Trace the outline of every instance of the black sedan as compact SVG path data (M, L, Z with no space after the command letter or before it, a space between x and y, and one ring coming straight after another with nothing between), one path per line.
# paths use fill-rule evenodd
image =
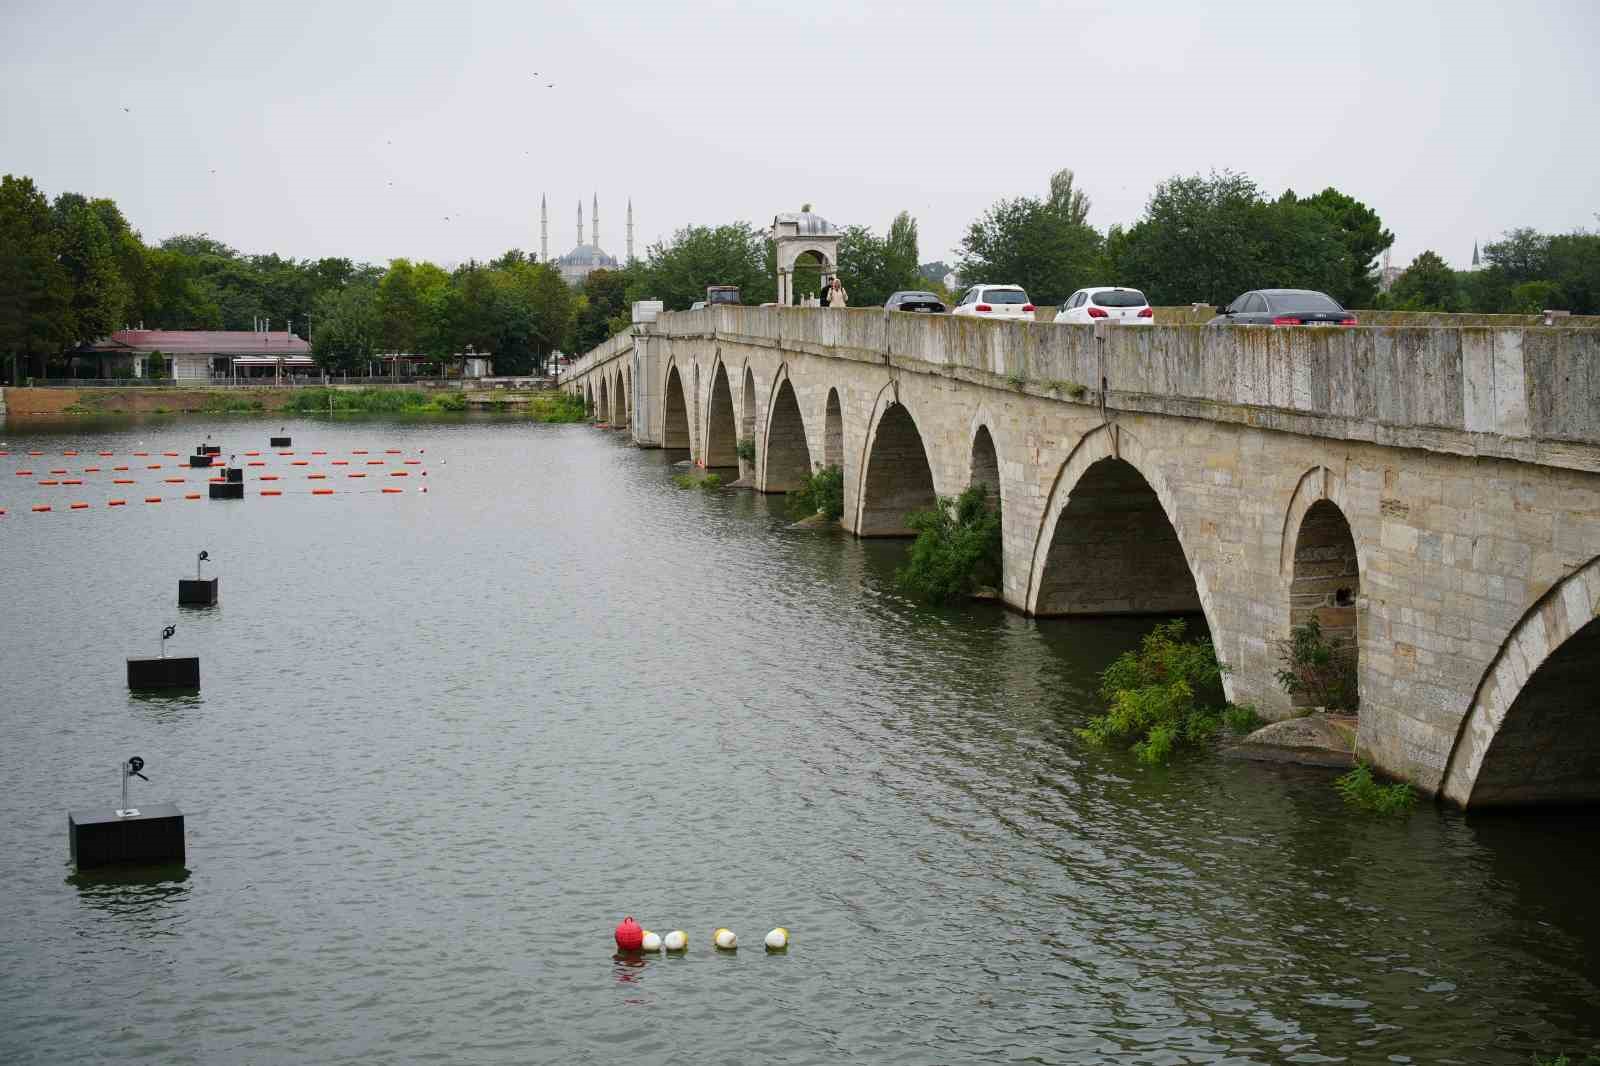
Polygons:
M940 314L948 311L947 307L935 294L923 291L900 291L892 294L884 305L885 309L911 312Z
M1328 295L1317 291L1292 289L1263 289L1244 293L1207 324L1213 325L1244 324L1287 326L1357 326L1357 318Z

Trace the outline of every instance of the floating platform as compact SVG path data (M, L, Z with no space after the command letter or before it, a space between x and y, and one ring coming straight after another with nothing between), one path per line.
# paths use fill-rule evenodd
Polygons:
M200 685L199 657L158 657L154 658L127 658L127 683L130 690L176 689L198 689Z
M68 812L69 844L72 859L80 870L111 865L182 863L185 858L184 815L174 804L167 803L143 806L135 815L120 816L113 810L101 810Z
M218 603L219 587L219 578L214 577L209 579L180 579L179 585L178 602L179 606L214 606Z
M269 447L288 447L292 446L292 438L289 436L273 436L269 438Z

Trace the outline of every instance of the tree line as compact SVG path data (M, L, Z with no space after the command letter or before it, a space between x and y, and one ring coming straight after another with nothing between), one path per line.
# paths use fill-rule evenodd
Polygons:
M148 246L112 200L65 192L50 200L28 177L0 178L0 357L10 356L13 381L24 362L31 374L46 376L76 348L124 327L247 330L264 320L310 340L317 361L330 369L361 370L380 353L404 352L446 364L473 352L491 353L498 373L527 373L542 366L553 351L584 352L629 324L632 302L657 298L676 311L704 298L708 285L738 285L745 304L770 303L776 296L775 249L766 232L745 221L683 227L622 269L595 271L576 290L564 283L555 267L515 249L485 264L474 261L450 270L428 262L397 258L383 267L338 257L298 260L271 254L244 254L204 234L174 236ZM964 280L1023 285L1038 305L1058 304L1083 285L1120 284L1141 288L1155 305L1221 304L1252 288L1288 287L1324 290L1348 307L1498 313L1563 308L1579 314L1600 314L1600 233L1513 230L1483 248L1483 269L1454 271L1433 251L1424 252L1381 294L1378 259L1395 240L1374 209L1333 187L1303 198L1291 190L1271 197L1248 177L1232 172L1173 177L1157 185L1136 223L1099 230L1088 221L1092 202L1069 169L1051 174L1041 195L998 199L967 227L954 268ZM854 307L881 305L894 290L927 289L943 295L944 263L919 263L917 221L902 210L880 235L860 224L841 228L837 267ZM803 296L821 287L819 270L800 266L794 289Z

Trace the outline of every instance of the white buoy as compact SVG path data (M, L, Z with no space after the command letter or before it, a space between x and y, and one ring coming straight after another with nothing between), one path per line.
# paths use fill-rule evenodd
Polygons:
M641 946L642 950L646 952L659 952L662 948L663 941L660 935L648 930L643 931Z
M661 942L667 952L680 952L686 950L688 943L687 932L680 930L674 930L665 935Z
M787 948L789 941L789 931L784 927L776 927L765 936L765 946L770 951L781 951Z
M713 932L713 942L715 947L722 950L735 950L737 946L737 937L730 929L720 927Z

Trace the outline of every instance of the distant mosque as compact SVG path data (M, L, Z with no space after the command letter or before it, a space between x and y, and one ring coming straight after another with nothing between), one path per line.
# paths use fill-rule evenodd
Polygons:
M597 270L617 270L621 265L617 259L602 250L599 243L598 201L597 194L593 200L591 242L583 243L583 221L581 200L577 207L577 244L571 251L552 261L549 254L548 213L546 198L541 195L541 262L553 262L565 282L575 287L581 285L590 273ZM626 247L627 263L634 261L633 215L630 197L627 209L626 234Z

